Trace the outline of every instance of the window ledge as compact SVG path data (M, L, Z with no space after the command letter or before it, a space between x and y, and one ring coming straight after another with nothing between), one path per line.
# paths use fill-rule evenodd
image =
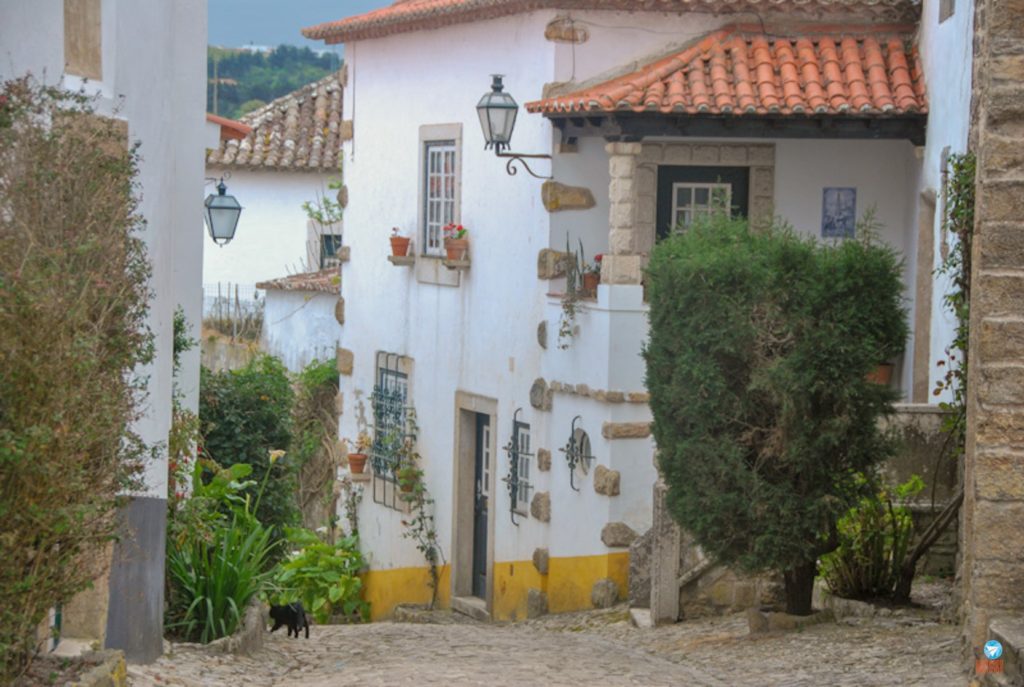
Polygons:
M456 260L442 259L442 264L450 270L464 271L469 269L471 264L470 259Z

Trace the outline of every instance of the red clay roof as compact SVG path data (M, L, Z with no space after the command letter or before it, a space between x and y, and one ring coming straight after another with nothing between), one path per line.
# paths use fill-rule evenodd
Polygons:
M862 22L880 18L890 21L906 21L915 19L920 10L920 0L398 0L390 6L359 15L320 24L301 30L305 37L333 44L378 37L399 33L495 18L523 12L547 9L582 10L589 9L620 11L649 11L670 13L697 12L726 13L774 10L794 14L815 15L838 13L858 16Z
M240 140L244 138L252 131L253 128L241 122L216 115L211 113L206 113L206 121L220 126L220 140Z
M908 27L834 27L806 28L796 35L765 35L760 27L736 26L716 31L682 51L648 65L635 72L567 95L526 103L526 110L550 115L621 111L723 115L823 115L880 116L927 112L922 69Z
M238 125L245 128L245 134L227 140L222 136L220 147L207 153L207 162L210 166L307 172L338 172L341 150L340 127L343 115L342 88L339 73L335 72L317 81L299 88L242 117Z
M306 291L331 293L336 294L340 292L340 281L338 267L332 267L319 271L295 274L289 276L257 283L255 288L266 290Z

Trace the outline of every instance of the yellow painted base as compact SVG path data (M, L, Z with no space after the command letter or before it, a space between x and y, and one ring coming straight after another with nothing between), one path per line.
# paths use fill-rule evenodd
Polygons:
M494 597L491 615L494 620L503 621L526 619L529 589L538 589L547 593L549 612L554 613L591 609L591 589L599 579L610 578L618 585L620 599L628 595L628 552L605 555L550 558L548 575L541 575L530 561L499 562L494 565ZM384 570L371 570L364 574L364 598L371 604L371 620L382 620L391 617L396 606L403 603L427 604L430 600L429 572L427 567ZM438 607L450 608L450 567L446 565L441 568L440 593Z
M375 621L390 618L396 606L403 603L426 604L431 601L430 575L428 567L370 570L363 574L364 599L370 603L371 620ZM440 567L440 579L438 599L438 608L450 608L450 570L448 564Z
M523 561L496 563L494 567L494 598L492 617L496 620L520 620L526 618L528 593L530 589L538 589L547 593L549 613L557 613L581 610L591 608L591 591L594 583L603 578L611 578L618 585L620 598L625 598L628 593L628 552L604 555L550 558L548 575L541 575L530 561Z

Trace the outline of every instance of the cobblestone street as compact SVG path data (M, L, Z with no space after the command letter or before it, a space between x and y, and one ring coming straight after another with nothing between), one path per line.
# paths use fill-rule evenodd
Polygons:
M757 687L773 686L844 687L879 685L943 687L968 684L960 669L958 627L939 623L933 611L901 610L885 617L855 618L813 626L803 631L749 637L744 614L689 621L658 629L638 629L629 624L624 606L609 610L560 615L512 625L484 625L446 613L436 613L437 624L383 622L369 625L313 627L310 640L286 638L283 630L269 636L263 650L249 657L211 656L191 646L178 646L153 665L130 667L131 684L140 687L159 685L209 686L266 685L483 685L494 687L533 685L619 685Z

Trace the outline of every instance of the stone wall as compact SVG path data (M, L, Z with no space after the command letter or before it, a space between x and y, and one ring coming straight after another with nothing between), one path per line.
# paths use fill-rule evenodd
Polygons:
M1024 311L1024 173L1024 4L1018 0L979 0L976 13L972 143L978 159L976 189L975 230L972 258L967 433L962 540L964 554L961 568L966 647L969 652L983 644L991 619L1004 615L1020 615L1024 610Z

